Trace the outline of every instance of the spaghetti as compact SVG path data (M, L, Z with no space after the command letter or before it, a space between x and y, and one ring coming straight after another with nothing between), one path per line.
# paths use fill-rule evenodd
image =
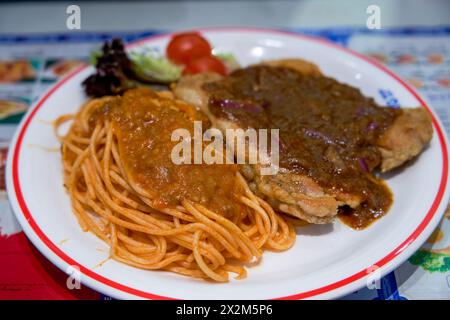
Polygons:
M264 250L281 251L290 248L295 240L295 231L292 223L272 209L268 204L253 193L235 165L175 165L170 160L170 154L173 144L170 139L170 131L179 127L191 130L192 121L196 119L208 122L205 117L188 104L172 98L170 93L159 93L143 88L128 91L123 96L98 98L87 102L77 114L61 116L55 123L56 132L62 144L62 159L64 174L64 183L70 196L73 210L83 230L91 232L109 244L111 258L138 268L153 270L165 270L196 278L203 278L221 282L228 281L229 273L236 273L238 280L246 276L245 264L260 259ZM68 133L62 137L58 133L60 126L67 121L72 121Z

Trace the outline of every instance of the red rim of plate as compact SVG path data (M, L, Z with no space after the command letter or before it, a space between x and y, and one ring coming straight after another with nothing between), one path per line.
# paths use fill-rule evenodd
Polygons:
M380 267L385 265L396 257L418 238L432 219L440 205L446 188L448 172L448 157L446 141L440 126L437 120L424 100L407 84L391 71L382 65L358 53L332 43L324 39L299 34L287 31L259 28L227 28L208 28L196 29L200 32L216 31L223 32L233 31L238 32L273 33L290 36L322 44L340 50L357 57L374 66L397 81L421 103L427 110L432 117L432 121L440 142L443 160L442 175L438 191L430 209L423 220L410 236L386 256L372 265ZM17 138L12 161L12 175L15 194L19 205L25 218L37 236L50 250L66 263L78 266L83 274L103 284L132 295L144 298L155 299L175 299L170 297L161 296L129 287L102 276L88 268L78 263L66 254L46 236L37 224L27 206L21 190L19 175L19 159L22 142L28 127L37 112L48 98L66 82L87 67L83 65L61 80L41 98L24 121ZM350 276L330 284L312 290L273 299L303 299L326 293L352 283L368 275L367 268ZM169 37L174 33L168 33L152 36L132 43L126 47L131 47L164 37Z

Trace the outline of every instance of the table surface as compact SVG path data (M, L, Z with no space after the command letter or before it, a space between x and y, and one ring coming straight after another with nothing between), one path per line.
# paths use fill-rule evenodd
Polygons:
M129 32L176 30L213 26L271 27L293 29L299 31L308 30L332 30L319 35L332 38L335 29L352 33L356 30L365 31L367 15L366 8L373 3L381 8L381 27L387 31L414 25L419 30L426 30L431 27L446 29L445 46L447 81L450 75L450 0L428 0L372 1L359 0L327 1L204 1L158 1L101 2L95 1L78 3L81 9L81 31L94 34L101 32ZM20 283L10 283L11 288L22 290L31 294L27 298L100 298L96 294L88 290L73 293L66 290L64 275L55 268L32 247L21 232L15 237L3 238L0 231L0 252L3 246L8 246L12 252L19 252L18 260L2 262L0 253L0 273L4 275L0 280L0 300L3 296L1 289L5 287L4 279L15 279L19 276L14 273L14 262L30 267L26 270L28 277ZM79 32L68 30L66 26L66 8L71 3L61 2L32 3L13 2L0 4L0 41L18 34L28 35ZM394 299L402 298L402 294L409 298L435 298L450 299L450 272L431 273L423 267L423 256L417 256L418 262L402 267L401 272L392 273L383 279L382 288L378 293L378 298L385 291L385 296ZM358 38L351 36L352 42L345 45L367 54L381 46L388 48L395 54L412 47L421 49L422 39L405 38L406 42L396 43L384 38L376 40L366 38L367 34L358 34ZM446 114L446 107L450 101L450 85L449 88L430 92L436 95L441 114L450 120L450 111ZM412 67L408 70L394 63L389 66L406 78L417 76L418 69ZM360 292L346 298L363 299L372 299L377 297L373 292ZM7 131L6 135L10 135L15 126L0 125L0 137ZM432 78L433 67L425 66L426 70L422 68L419 78L426 74ZM0 60L4 59L6 42L0 48ZM49 285L46 287L29 287L40 283ZM433 44L436 39L431 37L426 40ZM373 47L367 46L367 41L373 42ZM0 210L6 210L0 200ZM449 131L450 123L444 123ZM446 271L450 267L447 260ZM390 297L386 292L394 292ZM20 294L11 297L21 298Z

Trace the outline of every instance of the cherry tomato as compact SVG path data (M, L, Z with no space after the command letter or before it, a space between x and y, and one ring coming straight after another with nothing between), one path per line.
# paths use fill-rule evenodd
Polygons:
M171 40L167 48L167 55L170 60L177 64L187 65L191 61L198 58L203 56L207 56L211 55L212 48L206 39L201 36L198 32L189 32L185 33L181 33L174 36Z
M222 75L226 75L227 71L225 65L217 58L211 55L209 56L204 56L191 61L186 67L183 71L183 74L193 74L205 72L215 72Z

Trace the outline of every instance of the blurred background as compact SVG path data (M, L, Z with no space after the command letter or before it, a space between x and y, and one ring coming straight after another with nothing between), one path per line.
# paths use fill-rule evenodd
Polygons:
M409 26L432 26L450 23L450 2L446 0L342 0L338 1L326 0L309 0L295 1L289 0L267 1L263 0L243 1L227 1L207 0L195 1L182 0L178 1L54 1L47 2L33 1L0 1L0 32L53 32L66 30L66 7L71 4L76 4L81 7L83 31L121 31L157 29L176 29L210 26L250 26L306 28L348 26L365 26L367 17L366 10L369 5L376 5L381 8L382 27Z

